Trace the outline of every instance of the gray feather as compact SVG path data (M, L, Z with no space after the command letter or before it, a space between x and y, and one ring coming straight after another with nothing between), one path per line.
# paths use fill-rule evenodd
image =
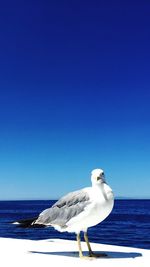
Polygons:
M65 227L67 222L72 218L75 216L79 215L85 208L89 203L90 202L89 197L89 196L85 191L81 190L73 192L72 192L63 197L55 203L52 207L45 210L39 215L39 217L36 222L37 223L45 224L50 225L58 225L62 227Z

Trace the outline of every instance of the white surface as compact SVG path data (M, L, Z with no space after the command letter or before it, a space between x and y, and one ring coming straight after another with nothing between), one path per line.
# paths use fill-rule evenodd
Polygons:
M150 251L148 250L133 248L117 246L99 244L91 243L93 251L102 252L102 251L107 253L108 257L104 258L94 259L90 260L80 259L78 256L78 249L76 241L71 241L60 239L52 239L39 241L25 240L5 238L0 238L0 267L16 267L33 266L37 267L54 266L60 266L69 267L76 266L81 267L88 266L97 267L95 266L116 267L148 267L150 260ZM82 241L82 247L85 255L87 253L87 249L86 244Z

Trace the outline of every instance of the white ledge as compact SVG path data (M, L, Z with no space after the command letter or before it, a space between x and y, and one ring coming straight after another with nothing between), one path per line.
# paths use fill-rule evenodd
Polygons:
M56 239L42 240L38 241L17 239L5 238L0 238L0 267L26 267L30 266L41 267L51 267L55 266L74 267L72 266L81 267L87 266L98 267L103 267L101 266L110 267L148 267L150 260L150 251L145 249L108 245L94 243L90 243L94 252L105 252L108 256L104 258L93 259L91 260L80 259L78 256L78 249L76 241L72 241L61 239ZM87 255L87 249L86 244L82 241L82 246L84 254Z

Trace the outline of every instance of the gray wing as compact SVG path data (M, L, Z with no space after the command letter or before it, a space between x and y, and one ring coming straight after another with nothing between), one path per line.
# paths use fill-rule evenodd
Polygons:
M77 215L81 213L90 202L89 194L82 190L80 190L78 191L72 192L63 197L55 203L52 207L45 210L41 213L35 223L39 224L52 225L58 225L62 227L65 227L67 222L72 218Z

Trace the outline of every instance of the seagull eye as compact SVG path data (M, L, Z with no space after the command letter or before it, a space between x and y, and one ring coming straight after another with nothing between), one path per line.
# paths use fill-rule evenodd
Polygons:
M104 172L102 172L101 175L102 177L104 174Z

